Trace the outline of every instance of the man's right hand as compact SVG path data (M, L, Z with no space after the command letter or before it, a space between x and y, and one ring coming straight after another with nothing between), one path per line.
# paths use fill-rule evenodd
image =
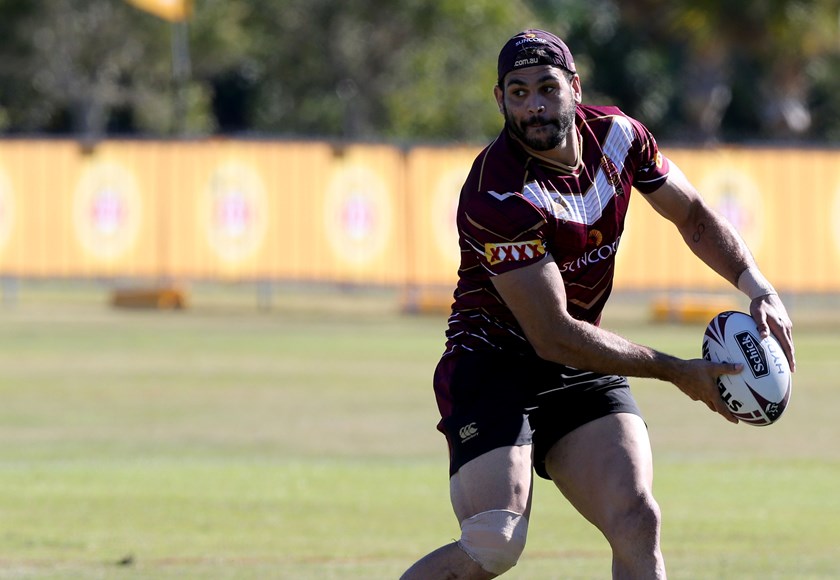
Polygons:
M717 385L717 377L726 374L739 374L743 369L743 365L734 363L718 363L707 361L703 359L684 360L685 364L678 377L671 381L692 400L704 402L709 409L720 414L729 421L736 424L739 422L724 401Z

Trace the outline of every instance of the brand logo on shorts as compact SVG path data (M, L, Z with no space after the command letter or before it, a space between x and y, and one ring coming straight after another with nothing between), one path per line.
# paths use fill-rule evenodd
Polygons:
M542 240L537 239L515 243L485 243L485 256L490 265L494 265L503 262L510 262L530 260L545 255L546 251L544 244Z
M459 434L463 443L474 437L478 435L478 429L475 422L473 422L464 426L459 430Z

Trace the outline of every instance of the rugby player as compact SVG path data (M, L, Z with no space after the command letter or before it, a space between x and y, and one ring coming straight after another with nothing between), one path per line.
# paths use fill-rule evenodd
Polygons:
M629 388L627 376L656 378L670 383L727 420L737 422L719 395L715 377L740 371L739 365L682 359L627 340L599 326L601 314L612 290L615 262L633 189L676 227L686 244L705 264L747 295L761 334L774 333L795 369L790 319L784 305L734 228L709 207L675 164L663 156L647 127L615 107L581 105L581 81L568 47L556 36L543 30L527 30L512 37L499 52L495 98L505 122L501 134L478 155L462 189L457 216L462 261L443 355L434 374L434 389L441 418L438 427L449 443L451 502L461 528L460 537L420 559L403 576L404 580L483 579L498 577L515 565L525 545L531 508L532 472L551 480L574 507L603 533L612 550L612 573L615 578L663 578L667 575L660 547L660 509L652 493L652 454L646 426Z

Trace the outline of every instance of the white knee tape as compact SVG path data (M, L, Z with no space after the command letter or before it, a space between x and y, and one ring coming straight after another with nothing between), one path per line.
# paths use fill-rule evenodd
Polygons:
M492 510L482 512L464 520L461 524L461 537L457 545L486 571L499 575L515 566L525 546L528 526L528 519L521 514L507 510Z

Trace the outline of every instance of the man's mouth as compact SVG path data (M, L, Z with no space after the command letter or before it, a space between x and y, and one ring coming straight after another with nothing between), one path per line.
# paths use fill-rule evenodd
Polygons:
M549 120L541 118L532 118L527 121L525 125L528 128L542 128L551 125L551 123Z

